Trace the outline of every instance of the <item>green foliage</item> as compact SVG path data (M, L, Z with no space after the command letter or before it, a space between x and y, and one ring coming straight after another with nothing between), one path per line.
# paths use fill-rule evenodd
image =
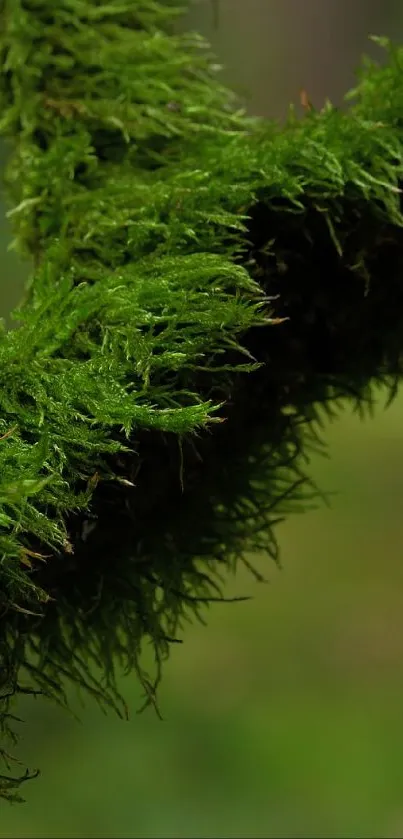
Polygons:
M155 704L162 663L187 618L221 595L225 573L259 549L279 561L274 525L293 506L305 508L316 491L305 478L302 460L317 441L317 424L344 398L353 397L359 409L371 404L374 383L388 381L393 396L400 373L403 318L401 181L403 164L401 50L390 47L387 67L366 66L348 114L328 106L298 122L292 112L284 128L245 116L217 79L215 62L201 37L174 33L175 7L155 0L59 0L1 0L0 129L15 145L6 176L17 249L33 258L34 269L23 303L14 315L18 328L0 335L0 676L3 734L15 735L9 703L21 691L39 691L62 703L67 679L123 714L126 710L115 683L116 666L138 673L147 703ZM148 638L155 648L156 674L144 673L140 651ZM5 778L0 793L11 798L20 779Z

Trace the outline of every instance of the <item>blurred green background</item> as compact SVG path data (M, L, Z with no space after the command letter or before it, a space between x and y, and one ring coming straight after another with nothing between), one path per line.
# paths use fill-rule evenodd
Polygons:
M326 430L329 458L313 458L308 469L323 489L336 491L331 507L291 517L278 529L284 570L279 572L262 556L257 564L270 582L261 586L244 572L228 582L226 594L251 594L252 602L216 605L207 613L207 626L188 626L183 645L173 648L159 697L165 720L161 723L150 710L136 716L141 696L134 678L127 677L121 685L133 715L128 723L103 714L88 700L84 709L72 696L81 723L46 702L31 700L19 703L18 712L25 719L20 757L43 773L25 789L26 805L0 805L0 837L283 837L403 837L403 539L403 394L384 412L385 395L380 393L375 418L362 422L348 409ZM339 105L371 31L403 39L402 3L383 0L219 0L218 28L210 0L199 0L187 21L210 37L221 60L227 64L226 78L249 99L251 111L281 117L303 86L319 108L327 95ZM0 236L1 259L0 314L6 314L19 298L27 270L7 248L11 233L2 206Z

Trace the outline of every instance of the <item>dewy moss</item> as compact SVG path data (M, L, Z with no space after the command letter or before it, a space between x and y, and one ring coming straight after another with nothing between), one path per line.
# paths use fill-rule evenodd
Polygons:
M72 681L124 715L126 709L115 682L116 665L136 672L144 688L146 703L155 703L162 664L184 621L221 596L225 574L255 551L265 551L278 562L275 523L295 505L304 509L314 491L303 474L303 458L316 442L316 424L345 398L354 398L359 409L370 403L377 382L389 383L392 397L400 377L403 324L403 248L400 186L402 178L403 50L390 47L386 67L366 65L347 114L328 106L282 127L247 117L218 79L213 57L200 36L175 34L176 8L158 0L1 0L1 129L15 147L6 177L16 244L36 265L13 330L0 336L0 723L4 737L3 760L7 763L6 737L15 738L11 701L22 692L37 692L65 702L65 685ZM1 795L16 799L22 778L9 767L1 777ZM141 667L141 647L146 638L153 642L157 670L150 676Z

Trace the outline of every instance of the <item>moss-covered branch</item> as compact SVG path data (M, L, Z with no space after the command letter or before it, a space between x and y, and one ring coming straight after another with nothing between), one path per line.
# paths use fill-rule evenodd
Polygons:
M274 525L294 505L304 508L315 491L303 473L303 458L317 442L316 429L322 413L337 410L338 399L354 398L359 409L371 403L375 383L388 382L392 397L400 377L403 324L401 183L403 160L403 50L390 48L386 67L365 66L352 106L346 114L330 107L282 127L244 116L232 95L219 84L214 59L199 36L175 34L173 5L154 0L1 0L0 131L14 142L6 178L18 248L33 259L34 270L14 328L0 337L0 649L1 721L4 735L15 733L9 703L21 691L37 690L63 703L68 680L83 686L100 701L126 713L116 685L116 665L137 672L149 703L154 701L162 664L186 617L196 613L210 600L221 596L224 573L258 549L279 560ZM152 677L140 665L143 639L152 638L157 670ZM11 797L20 781L12 776L0 783L0 794Z

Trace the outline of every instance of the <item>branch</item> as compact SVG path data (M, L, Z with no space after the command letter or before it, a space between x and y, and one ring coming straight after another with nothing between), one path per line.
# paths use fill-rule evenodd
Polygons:
M400 68L403 51L386 43L390 61L383 69L367 63L349 111L308 109L302 122L292 115L283 127L240 113L234 96L219 84L214 58L198 35L175 35L173 6L154 0L128 0L104 5L86 0L1 0L0 129L15 145L6 176L17 247L33 260L33 274L16 317L19 327L0 336L0 652L3 695L0 712L4 733L9 734L9 686L24 672L35 690L65 705L64 682L80 684L102 704L127 714L116 684L116 662L137 675L153 704L163 662L186 617L203 619L202 606L221 598L224 574L258 550L279 563L276 525L291 509L306 509L321 496L305 475L304 460L319 444L318 427L347 398L360 410L370 410L376 385L387 384L392 399L400 382L403 325L401 188L403 88ZM154 644L156 668L152 677L141 668L141 646L146 636Z

